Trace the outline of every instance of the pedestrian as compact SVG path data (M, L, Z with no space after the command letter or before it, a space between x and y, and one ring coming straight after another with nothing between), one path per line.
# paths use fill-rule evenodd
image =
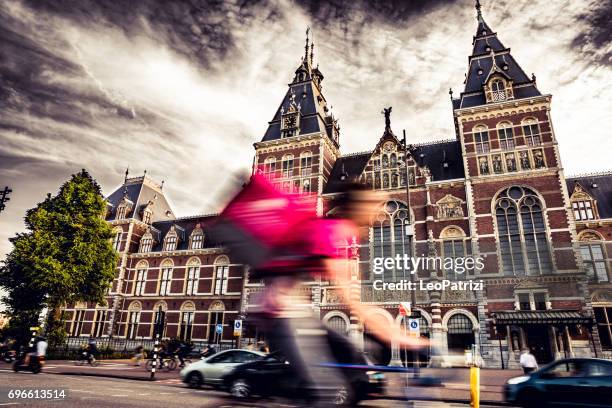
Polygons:
M48 349L48 344L45 337L44 336L40 336L36 344L36 355L38 359L40 365L43 366L45 362L46 353L47 347Z
M138 345L135 350L135 355L134 353L133 359L136 367L141 365L141 362L144 356L144 349L142 345Z
M528 348L524 348L520 357L520 364L525 374L528 374L538 369L538 365L537 361L535 357Z

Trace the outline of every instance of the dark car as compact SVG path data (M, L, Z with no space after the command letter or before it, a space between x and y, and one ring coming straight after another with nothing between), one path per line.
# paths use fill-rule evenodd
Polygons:
M612 361L587 358L571 358L558 360L528 375L512 378L506 382L504 392L506 401L527 408L535 407L539 408L546 407L612 407Z
M292 366L278 355L269 355L259 360L241 365L235 368L223 378L224 384L227 389L235 398L246 399L255 396L277 396L295 399L299 397L304 397L305 391L298 382L298 377L292 373ZM362 400L383 395L386 381L384 374L373 370L368 370L363 366L355 366L355 368L345 367L341 369L348 386L337 389L332 402L337 405L353 405Z

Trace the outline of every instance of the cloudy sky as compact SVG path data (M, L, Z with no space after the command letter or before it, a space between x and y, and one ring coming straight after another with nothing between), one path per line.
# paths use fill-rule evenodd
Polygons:
M305 27L313 27L316 58L324 75L324 92L340 122L343 153L372 149L383 129L382 106L393 106L392 126L397 133L406 128L411 142L454 138L448 88L460 92L476 23L472 0L328 1L291 2L287 0L237 1L188 0L176 1L5 1L0 2L0 188L9 185L15 190L5 212L0 214L0 259L10 248L7 238L23 228L22 215L77 170L87 167L108 194L120 184L127 165L134 176L146 169L153 178L166 181L165 188L178 216L216 211L225 175L250 166L253 154L252 143L261 138L284 93L303 52ZM547 0L482 0L484 17L528 74L535 71L540 91L553 94L553 120L567 173L609 169L612 105L610 21L612 17L612 0L551 1Z

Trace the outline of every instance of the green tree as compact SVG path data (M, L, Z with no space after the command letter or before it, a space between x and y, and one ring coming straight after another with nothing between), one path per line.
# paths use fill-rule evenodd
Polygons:
M0 268L0 285L8 292L3 300L7 306L7 311L11 319L11 328L27 331L29 326L38 324L38 317L43 309L48 309L46 325L46 330L50 337L60 339L65 336L61 308L67 304L80 301L104 302L104 296L114 277L117 255L111 244L112 228L104 219L106 203L96 182L84 168L63 184L56 196L47 195L46 199L34 208L27 211L25 218L27 232L18 234L12 239L13 249Z

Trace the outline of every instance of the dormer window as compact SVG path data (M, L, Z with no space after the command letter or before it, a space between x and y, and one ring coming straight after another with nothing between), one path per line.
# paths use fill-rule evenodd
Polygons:
M164 240L164 251L172 251L176 250L177 247L178 237L175 231L171 230L172 231L169 231Z
M151 251L153 244L153 238L151 232L144 234L140 242L140 248L139 252L144 253L152 252Z
M507 98L505 87L505 83L500 79L496 79L491 82L492 100L493 102L497 102L506 100Z
M574 214L575 220L579 221L580 220L591 220L595 219L595 218L592 206L592 202L590 201L576 201L572 203L572 206Z
M144 223L149 225L151 224L152 212L151 210L147 209L146 208L143 212L143 221Z
M204 236L203 232L199 225L200 224L197 224L191 235L190 242L190 249L201 249L203 248Z
M122 204L118 206L116 214L116 219L125 219L126 217L127 210L127 206L124 204Z

